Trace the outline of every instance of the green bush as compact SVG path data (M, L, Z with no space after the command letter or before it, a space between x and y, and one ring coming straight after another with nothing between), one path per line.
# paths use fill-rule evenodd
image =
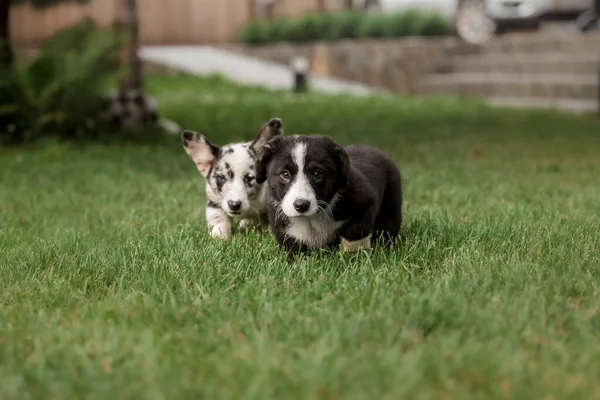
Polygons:
M372 14L367 18L361 19L359 23L358 33L358 37L365 38L382 38L393 37L392 33L393 31L393 26L392 22L393 20L390 16L383 14Z
M359 37L359 30L364 14L357 12L344 12L340 13L328 14L330 29L330 35L329 39L334 40L344 39L345 38L350 39Z
M445 35L452 30L452 28L448 21L441 16L437 14L430 14L425 20L421 28L421 32L420 32L422 36L437 37Z
M390 28L391 32L390 36L394 37L415 36L420 36L431 37L448 35L451 32L452 28L448 20L437 14L433 13L428 13L417 10L410 10L406 12L394 14L390 17Z
M270 41L271 33L269 24L261 22L253 21L248 24L241 30L240 35L240 40L247 44L254 45L258 45L266 43Z
M265 31L267 34L265 38L265 42L281 41L288 40L294 29L294 21L290 21L282 18L283 19L276 19L268 24L264 23L262 24L269 29Z
M417 10L410 10L403 13L397 13L391 16L390 17L391 36L396 37L413 36L418 35L418 31L420 24L421 16L421 12Z
M325 37L326 33L325 31L326 27L324 23L322 18L318 15L308 15L299 19L296 29L297 33L295 39L302 42L307 41L317 40L318 38Z
M306 38L306 34L305 21L301 19L286 19L282 21L284 28L282 32L284 34L283 41L300 42L311 40ZM271 42L270 37L267 42Z
M57 34L42 44L39 55L32 61L19 63L0 71L0 142L15 143L30 141L49 135L65 138L75 138L98 133L103 123L102 113L106 109L105 92L116 83L121 72L118 68L118 56L122 41L111 29L98 29L90 21L85 21Z
M390 14L350 12L309 14L302 17L290 19L283 18L261 21L254 21L244 27L240 32L239 38L243 42L250 45L259 45L278 41L305 42L319 40L337 40L351 38L388 38L410 36L442 36L450 34L452 29L450 23L438 14L424 12L416 10L409 10L404 12Z

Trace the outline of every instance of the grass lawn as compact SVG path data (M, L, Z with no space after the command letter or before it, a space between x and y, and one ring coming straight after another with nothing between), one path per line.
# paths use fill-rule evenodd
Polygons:
M405 238L395 251L307 258L288 266L269 233L240 234L227 244L211 240L205 227L203 181L177 141L85 146L62 144L0 150L0 399L130 398L281 399L597 398L600 388L600 121L593 117L564 116L549 112L493 110L477 103L443 99L359 98L293 95L238 87L221 80L184 77L154 77L148 82L165 115L190 128L200 130L216 143L252 138L269 117L282 117L287 133L328 133L344 144L365 143L381 146L401 166L405 187Z

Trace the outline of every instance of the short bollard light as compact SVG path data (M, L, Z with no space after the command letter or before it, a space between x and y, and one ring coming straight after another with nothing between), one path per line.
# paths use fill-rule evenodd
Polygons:
M292 63L292 67L294 84L294 92L306 92L308 89L308 83L309 65L308 58L300 56L293 59Z

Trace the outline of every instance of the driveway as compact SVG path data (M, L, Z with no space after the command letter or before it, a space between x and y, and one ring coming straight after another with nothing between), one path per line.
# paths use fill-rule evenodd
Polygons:
M241 84L253 85L276 89L291 89L293 85L293 75L291 69L281 65L208 46L153 46L141 48L140 56L143 60L185 72L202 76L214 74L219 74ZM331 94L346 93L356 95L368 95L383 92L363 84L332 78L312 76L310 80L311 89Z

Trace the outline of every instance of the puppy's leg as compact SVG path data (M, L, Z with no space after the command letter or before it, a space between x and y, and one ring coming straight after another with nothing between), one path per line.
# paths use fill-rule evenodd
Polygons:
M380 208L374 224L374 233L372 238L372 242L376 242L386 248L392 245L397 240L400 233L402 218L402 193L401 178L397 169L392 167L388 172L388 180Z
M239 223L239 230L249 230L253 228L259 231L261 231L268 226L268 218L266 214L259 214L259 215L241 219Z
M260 223L264 226L268 226L269 224L268 214L266 213L261 213L259 217Z
M353 252L363 250L367 250L371 248L371 233L369 235L362 239L351 241L342 238L342 243L344 251L349 252Z
M255 221L249 218L244 218L240 220L239 225L240 230L247 230L251 228L255 223Z
M339 233L344 251L349 252L353 252L371 249L372 224L356 223L348 223L341 227Z
M221 208L213 207L209 205L206 209L206 218L210 233L212 237L225 240L229 239L231 236L231 221L229 217Z

